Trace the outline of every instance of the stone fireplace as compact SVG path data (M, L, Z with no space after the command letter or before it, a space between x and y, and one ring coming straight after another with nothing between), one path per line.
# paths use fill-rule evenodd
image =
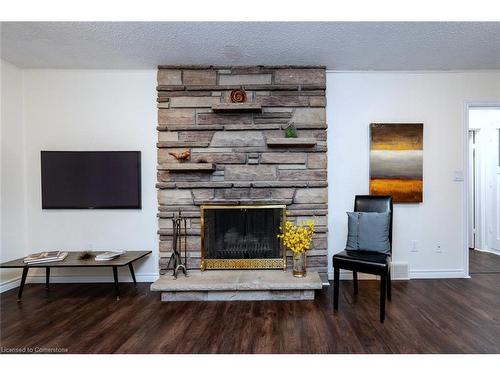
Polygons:
M275 235L277 224L282 222L285 208L288 220L299 222L310 219L316 220L317 232L312 249L308 255L308 270L327 273L327 182L325 68L316 66L160 66L158 70L157 102L158 110L158 173L157 177L160 263L160 273L164 274L172 249L172 217L180 211L187 220L188 269L269 268L283 268L284 263L290 264L291 255L283 252ZM231 103L231 91L236 89L245 90L247 100L243 103ZM285 138L284 129L292 123L296 129L298 138Z

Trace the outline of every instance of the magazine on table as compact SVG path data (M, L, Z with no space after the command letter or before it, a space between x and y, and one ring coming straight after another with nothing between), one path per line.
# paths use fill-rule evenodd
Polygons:
M42 252L31 254L22 261L27 264L34 264L54 262L60 261L64 260L67 256L69 252L55 251L45 251L47 252Z
M107 251L103 253L101 253L95 256L95 260L98 261L107 261L112 260L117 258L121 255L125 253L126 252L122 250L119 250L115 251Z

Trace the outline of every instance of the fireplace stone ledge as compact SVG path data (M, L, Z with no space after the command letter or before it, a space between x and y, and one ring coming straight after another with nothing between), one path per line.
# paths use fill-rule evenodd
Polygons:
M270 290L268 291L209 291L187 292L162 292L161 297L161 301L165 302L184 301L259 301L272 300L276 301L283 300L314 300L315 295L314 290Z
M277 270L213 270L202 272L198 270L190 270L187 277L181 275L175 280L170 274L162 276L150 286L151 291L162 292L162 301L174 301L245 300L303 300L314 299L314 291L322 289L322 280L317 272L309 271L305 277L301 278L292 277L291 271L285 272Z

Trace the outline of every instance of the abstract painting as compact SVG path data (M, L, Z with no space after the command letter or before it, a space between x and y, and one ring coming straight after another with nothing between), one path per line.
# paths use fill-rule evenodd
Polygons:
M394 203L419 203L423 201L423 123L394 124L374 123L370 125L370 194L377 195L392 195Z

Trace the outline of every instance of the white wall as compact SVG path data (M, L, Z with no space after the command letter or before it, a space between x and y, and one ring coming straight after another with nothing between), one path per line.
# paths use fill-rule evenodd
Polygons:
M1 71L1 128L0 167L1 173L0 182L0 204L1 208L0 223L0 262L15 259L17 255L26 251L26 228L24 164L23 97L23 74L22 70L0 59ZM3 289L3 282L18 277L21 272L17 270L1 269L0 274L0 290Z
M156 209L156 112L155 99L156 71L66 70L24 70L24 112L26 173L27 235L27 249L16 256L45 249L58 249L81 250L92 244L94 249L152 250L154 255L136 264L137 281L155 280L158 274L157 254L158 250ZM41 210L40 150L140 150L142 159L142 210ZM112 279L110 270L94 270L84 269L74 270L62 269L53 271L53 281L95 281ZM128 270L123 269L123 280L130 280ZM69 279L63 275L73 275Z
M2 260L16 258L41 249L83 249L92 243L95 249L152 249L155 255L140 264L136 272L140 280L153 280L158 272L155 174L156 147L155 71L57 70L20 70L9 64L2 64L2 90L13 94L2 95L2 242ZM345 212L352 209L354 194L368 193L369 127L370 122L424 122L424 203L417 205L399 205L395 206L394 261L400 264L409 263L411 277L462 277L466 274L463 182L453 182L454 171L464 169L464 107L467 100L500 99L500 72L468 73L351 73L329 72L327 76L329 168L329 199L330 211L329 256L344 248L347 225ZM142 150L142 210L42 210L40 187L40 150ZM112 280L108 271L80 270L72 281ZM410 252L410 240L418 240L418 252ZM55 281L71 280L53 272ZM442 253L434 252L437 241L442 243Z
M464 204L464 182L454 182L454 171L464 171L464 139L465 103L469 101L500 99L500 72L472 72L468 73L448 72L439 73L369 72L328 72L327 77L329 172L329 258L345 247L347 228L346 211L352 210L354 195L369 193L369 124L373 122L424 122L424 203L417 204L396 205L394 209L394 230L393 259L396 264L408 264L411 278L426 277L463 277L467 275L466 246ZM411 252L411 240L418 240L418 252ZM436 245L439 241L442 246L442 253L436 252Z

